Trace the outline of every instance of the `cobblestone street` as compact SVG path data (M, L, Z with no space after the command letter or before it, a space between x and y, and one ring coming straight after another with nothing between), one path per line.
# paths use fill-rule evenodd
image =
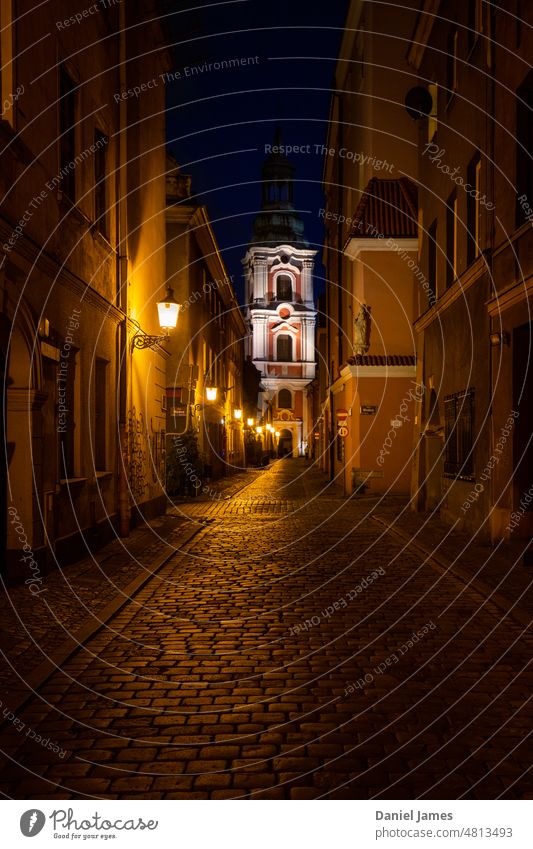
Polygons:
M169 521L175 522L169 542L177 550L141 582L137 590L25 700L13 711L16 688L6 679L1 699L5 717L2 729L4 765L0 773L0 790L12 798L318 799L419 798L531 798L530 755L532 639L524 627L526 603L509 614L474 581L469 584L387 527L393 521L401 525L404 499L345 498L304 460L285 460L252 477L251 484L222 498L176 504ZM4 652L24 680L31 666L28 651L19 663L16 645ZM107 601L123 590L109 583ZM80 604L77 626L89 614ZM67 624L64 639L71 638L73 624Z

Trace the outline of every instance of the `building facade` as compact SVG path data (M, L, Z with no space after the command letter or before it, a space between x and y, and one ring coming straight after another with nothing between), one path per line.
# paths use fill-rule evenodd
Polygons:
M281 151L280 136L278 132L271 153L264 163L262 174L263 190L261 211L255 220L253 238L243 262L245 277L245 298L249 331L247 354L261 375L260 409L264 420L279 436L273 438L265 433L265 448L276 450L279 456L299 456L309 451L309 441L312 437L312 400L309 396L309 388L315 376L315 336L316 314L313 291L313 274L315 251L309 248L303 237L303 224L294 210L294 168Z
M127 535L132 519L163 509L161 428L166 426L160 398L165 385L165 357L159 349L132 352L134 334L158 332L155 302L164 294L164 86L160 76L171 67L159 26L146 5L109 4L74 25L71 16L84 11L83 3L53 2L45 8L19 3L15 20L10 3L2 4L2 166L0 170L1 320L2 424L7 451L3 453L1 481L2 547L7 578L24 581L99 545L119 528ZM129 97L129 92L149 77L161 80L150 97Z
M438 509L446 519L490 541L533 535L531 478L532 456L530 414L532 395L531 367L532 217L533 172L531 154L532 99L531 46L525 35L533 21L529 4L513 3L504 9L496 4L441 2L438 17L434 17L434 3L423 3L407 58L432 98L431 114L419 120L419 176L421 219L421 265L434 298L415 321L420 379L429 387L417 423L417 449L412 495L419 509Z
M321 448L320 463L329 476L339 482L346 494L363 491L408 493L410 488L414 411L418 392L422 391L416 380L415 346L412 326L423 291L416 276L418 247L416 167L416 126L405 111L404 100L414 77L404 57L415 20L414 2L380 9L380 4L351 2L335 74L326 142L323 179L325 206L320 212L325 224L324 264L326 268L326 353L321 359L321 413L317 428Z
M183 492L195 489L179 457L190 453L191 443L197 444L196 476L203 482L239 471L245 466L244 447L245 412L243 399L245 322L235 296L233 285L220 254L205 206L195 204L191 198L190 178L182 174L176 161L169 155L167 161L166 251L167 280L180 304L178 327L167 345L171 353L166 371L167 425L167 454L170 465L170 490ZM182 455L175 454L181 449Z

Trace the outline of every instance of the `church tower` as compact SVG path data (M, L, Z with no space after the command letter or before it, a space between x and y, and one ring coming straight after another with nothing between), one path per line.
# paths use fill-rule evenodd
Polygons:
M294 167L284 155L278 129L270 155L265 160L262 171L262 207L254 223L252 240L243 262L245 274L245 294L250 335L247 352L261 375L261 400L265 420L271 423L281 436L273 441L280 454L302 455L306 450L312 424L307 389L315 376L315 335L316 313L313 294L313 270L316 251L310 249L303 236L303 223L294 209L293 196Z

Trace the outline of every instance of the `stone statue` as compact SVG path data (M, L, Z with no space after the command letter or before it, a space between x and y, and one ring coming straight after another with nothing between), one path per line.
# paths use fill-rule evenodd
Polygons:
M371 307L365 304L361 304L359 312L354 321L354 332L353 351L354 355L362 355L366 354L370 346L371 312Z

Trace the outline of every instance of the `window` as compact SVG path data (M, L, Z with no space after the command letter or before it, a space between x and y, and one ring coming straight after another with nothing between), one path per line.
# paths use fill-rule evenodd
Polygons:
M447 253L446 258L447 265L446 282L447 287L451 286L457 277L458 265L458 204L456 192L453 192L448 200L446 218L446 249Z
M467 171L467 260L468 264L472 263L481 253L480 245L481 229L481 206L480 202L481 192L481 160L479 154L476 154L469 165Z
M438 291L437 264L437 219L429 226L428 235L428 280L429 286L428 297L430 304L436 300Z
M447 56L447 78L448 102L457 90L458 66L457 52L458 40L458 33L456 29L448 35Z
M96 226L100 233L107 238L108 233L107 226L107 202L106 169L107 148L108 138L97 128L94 134L94 144L95 148L94 159L95 212L95 220Z
M95 364L95 389L94 393L95 413L94 444L94 459L96 471L103 471L107 469L106 460L106 405L107 371L108 361L101 359L96 359Z
M533 72L530 71L517 91L516 102L516 194L517 198L516 209L516 227L521 226L526 220L526 211L533 198Z
M477 42L479 36L483 31L483 0L468 0L468 25L467 34L468 54Z
M62 65L60 71L59 128L60 160L60 172L62 177L61 190L71 201L75 201L75 108L76 104L75 83Z
M428 116L428 142L432 141L438 128L438 85L435 83L428 85L428 91L432 99L432 105L431 110Z
M70 479L76 477L76 422L79 417L79 401L78 397L79 383L76 379L77 361L78 351L70 346L68 358L63 359L58 363L57 380L57 431L59 439L60 473L62 479Z
M277 337L277 353L276 357L278 361L287 362L292 362L292 337L286 334L282 334Z
M446 64L446 85L448 89L448 103L457 90L457 41L458 37L457 30L453 30L448 37L448 54Z
M474 389L470 389L444 398L445 426L445 454L444 471L445 475L468 480L473 480L473 443Z
M292 301L292 282L291 278L287 275L279 275L276 280L276 296L278 301Z
M292 396L290 390L284 388L278 392L278 407L284 409L292 409Z
M0 0L0 99L2 103L2 120L7 121L13 128L15 124L14 117L14 104L18 98L24 91L24 86L20 86L14 91L14 46L13 7L12 0Z

